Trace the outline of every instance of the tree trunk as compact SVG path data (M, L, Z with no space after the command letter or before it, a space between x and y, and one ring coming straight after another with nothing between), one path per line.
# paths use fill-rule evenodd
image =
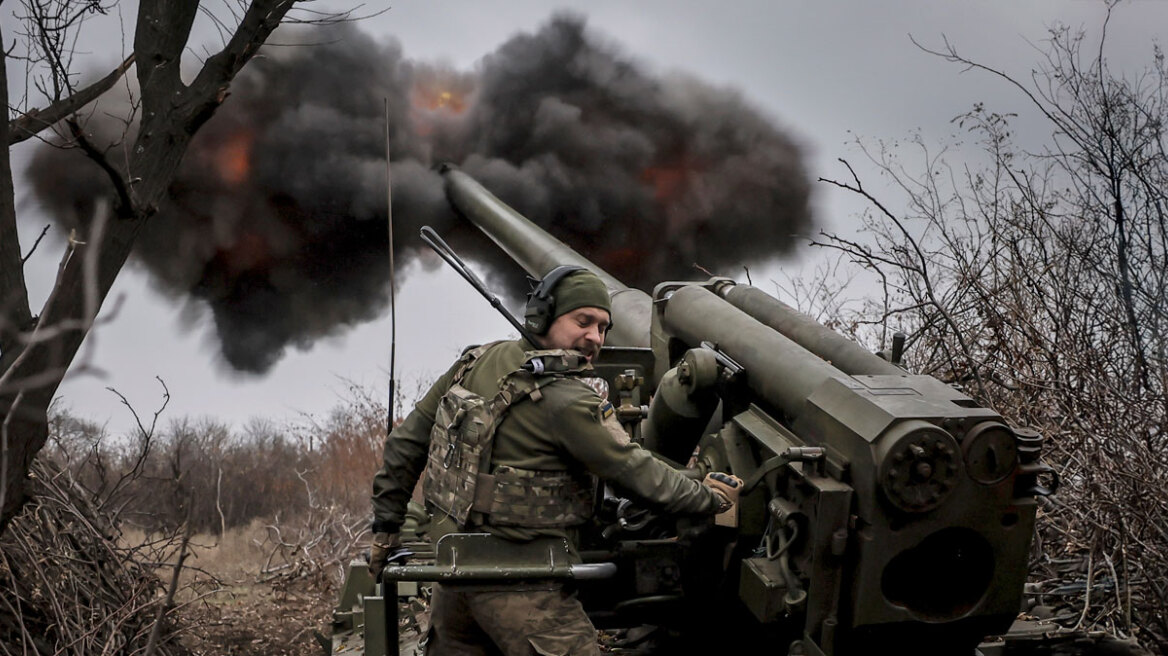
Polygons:
M124 175L117 172L97 149L90 148L83 134L75 133L82 148L108 172L119 196L108 216L96 217L63 262L56 285L35 322L29 309L16 229L14 199L8 147L0 155L0 422L6 442L0 450L0 534L23 505L26 475L34 457L47 440L47 410L63 378L142 229L164 197L192 137L226 97L229 84L289 11L296 0L253 0L241 18L239 26L224 49L208 59L190 86L182 82L179 68L199 3L189 0L141 0L133 49L141 97L141 120ZM0 67L0 91L7 107L6 73Z
M7 371L20 352L19 340L23 332L29 328L32 320L26 290L16 223L13 182L9 148L0 148L0 234L13 237L0 239L0 373ZM34 412L26 417L14 417L9 421L9 409L17 394L4 392L4 387L0 385L0 437L4 438L0 446L0 533L23 504L24 498L24 482L32 457L43 444L47 435L43 412L38 416ZM0 57L0 106L8 107L6 57ZM0 48L7 51L7 44L0 37Z

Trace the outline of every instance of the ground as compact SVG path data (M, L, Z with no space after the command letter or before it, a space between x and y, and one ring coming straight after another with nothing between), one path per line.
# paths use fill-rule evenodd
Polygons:
M335 578L339 581L339 570L323 556L316 562L303 559L295 562L295 567L279 567L281 560L272 558L271 542L266 539L271 533L260 521L251 526L229 529L224 536L198 536L192 540L191 555L186 561L178 603L176 624L181 627L182 643L194 654L202 656L320 656L327 653L320 639L329 634L329 618L337 597Z
M177 621L183 634L182 643L195 656L321 656L329 653L331 616L339 595L340 571L334 555L319 562L298 561L296 567L272 568L271 552L265 547L262 527L254 526L229 532L223 539L197 541L185 578ZM1038 627L1016 637L1011 649L988 643L984 653L1055 654L1060 655L1147 654L1130 641L1119 641L1108 635L1083 632L1061 632L1052 624L1050 631ZM600 631L598 637L603 652L636 655L685 653L675 638L643 627L626 631ZM421 598L412 598L398 608L402 618L400 654L417 654L418 629L428 624L425 593Z
M285 585L277 589L270 585L254 583L228 587L223 591L191 604L181 611L186 624L191 627L191 632L184 641L196 655L276 656L320 656L327 653L319 639L328 633L327 621L335 601L331 592L323 594L306 584L289 589Z

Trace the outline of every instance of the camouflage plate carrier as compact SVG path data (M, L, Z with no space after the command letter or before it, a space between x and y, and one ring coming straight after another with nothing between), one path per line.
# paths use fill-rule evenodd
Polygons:
M543 398L540 389L552 383L590 371L590 367L577 352L564 350L529 351L522 367L500 379L498 393L489 400L463 387L462 381L483 354L498 343L492 343L469 350L461 358L450 387L439 403L432 432L423 491L426 500L451 517L464 529L471 523L531 527L565 527L585 523L592 513L592 485L567 471L536 471L504 466L489 470L495 432L511 406L526 399L537 403Z

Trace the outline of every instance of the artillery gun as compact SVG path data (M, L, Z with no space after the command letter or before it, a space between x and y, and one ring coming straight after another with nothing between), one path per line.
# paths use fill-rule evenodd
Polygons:
M887 359L868 352L756 288L721 277L699 282L662 282L649 295L625 285L515 212L462 172L449 166L442 170L449 202L530 274L539 278L559 264L587 267L603 279L612 294L614 326L595 369L609 381L610 400L633 439L696 479L711 471L730 471L746 481L737 510L714 520L658 516L603 485L596 495L596 520L581 536L583 565L570 565L559 552L528 554L483 535L456 534L445 537L434 548L433 563L390 565L376 585L356 560L334 618L334 653L397 651L396 585L425 580L464 581L571 578L598 628L654 625L693 648L748 644L769 645L767 653L830 656L866 653L972 654L984 637L1008 632L1020 608L1037 505L1051 470L1040 461L1042 438L1036 432L1008 425L999 414L933 377L909 374L897 365L898 352Z

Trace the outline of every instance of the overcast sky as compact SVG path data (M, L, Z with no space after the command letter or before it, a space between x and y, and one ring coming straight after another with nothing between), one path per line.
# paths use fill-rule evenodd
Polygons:
M927 142L942 144L956 132L949 120L981 101L995 111L1024 113L1018 124L1023 139L1040 141L1047 128L1027 116L1029 109L1020 93L983 73L969 72L919 50L909 39L940 48L945 38L967 56L1025 79L1036 64L1048 27L1058 22L1084 27L1097 37L1105 6L1093 0L1004 1L940 0L709 2L591 0L586 2L447 0L397 0L388 11L359 25L378 39L398 39L407 58L440 62L468 71L515 33L536 31L556 10L568 8L586 17L590 29L655 75L681 70L718 87L732 88L804 146L810 178L844 176L836 158L863 159L851 140L896 140L918 132ZM321 418L345 396L349 381L385 392L389 357L388 316L318 341L307 351L290 350L266 376L237 374L222 362L206 310L156 293L144 272L131 266L121 274L109 298L122 298L119 311L90 335L80 357L98 372L70 377L59 390L62 404L121 433L132 425L130 416L106 387L118 388L143 414L153 411L161 399L155 375L165 380L172 396L166 417L210 416L239 425L254 415L285 422L303 414ZM445 271L412 275L397 298L398 376L407 395L446 368L464 345L505 336L511 331L462 280ZM1107 53L1114 70L1135 71L1151 60L1152 47L1168 24L1168 2L1123 2L1111 20ZM813 208L821 226L848 233L858 205L845 194L821 183L813 185ZM62 248L60 240L44 243L28 265L35 306L43 301ZM27 184L16 174L23 247L27 248L48 220L27 197ZM92 47L96 68L107 68L120 58L118 28L107 26ZM802 249L796 257L756 274L755 281L777 275L778 267L797 272L817 255ZM2 9L6 38L11 38L11 2ZM28 146L15 153L14 169L28 159Z

